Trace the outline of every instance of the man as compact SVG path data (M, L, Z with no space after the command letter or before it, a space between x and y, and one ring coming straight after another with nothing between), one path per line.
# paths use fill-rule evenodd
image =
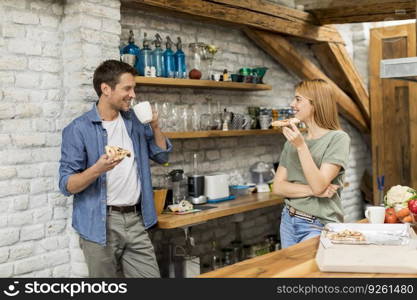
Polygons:
M140 122L131 108L131 102L135 97L135 70L128 64L114 60L106 60L94 71L93 84L99 98L91 110L74 120L63 130L61 151L59 188L64 195L68 196L74 194L72 225L80 236L80 244L86 259L90 277L117 277L122 274L126 277L160 277L153 247L146 230L157 222L154 204L149 159L161 164L168 161L168 152L172 151L172 146L159 129L157 112L153 112L153 117L150 124L145 125ZM115 160L104 153L106 145L117 146L130 151L131 155L122 159Z

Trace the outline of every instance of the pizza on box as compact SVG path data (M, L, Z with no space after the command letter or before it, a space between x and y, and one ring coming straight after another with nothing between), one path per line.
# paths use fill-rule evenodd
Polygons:
M125 158L125 157L129 157L131 156L131 152L120 147L116 146L111 146L107 145L106 147L105 145L105 151L108 156L113 160L121 160Z
M365 236L361 232L353 230L345 229L345 230L338 232L328 232L326 236L326 237L332 241L341 242L361 242L365 241Z
M274 127L280 127L291 126L291 124L297 125L296 124L300 123L300 120L296 118L291 118L289 119L273 121L271 124Z

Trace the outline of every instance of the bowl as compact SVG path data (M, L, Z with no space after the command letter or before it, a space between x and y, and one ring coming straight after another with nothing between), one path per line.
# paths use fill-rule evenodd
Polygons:
M250 194L250 189L249 191L250 186L246 185L232 185L230 186L229 187L230 193L236 197Z
M263 77L268 69L267 67L256 67L252 69L252 72L256 74L259 77Z
M268 69L267 67L256 67L252 69L252 73L257 76L257 83L263 84L263 78L265 74Z
M401 223L409 223L412 225L417 225L417 214L413 214L407 207L398 207L398 206L394 208L398 219Z
M239 69L239 74L242 75L246 76L251 74L252 71L251 68L248 68L247 67Z

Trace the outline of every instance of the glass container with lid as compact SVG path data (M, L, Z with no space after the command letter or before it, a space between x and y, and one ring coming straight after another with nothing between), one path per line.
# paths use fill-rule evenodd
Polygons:
M189 71L189 76L191 79L195 79L206 78L207 76L207 62L205 59L205 49L206 45L203 43L190 43L189 46L189 61L188 59L190 73Z

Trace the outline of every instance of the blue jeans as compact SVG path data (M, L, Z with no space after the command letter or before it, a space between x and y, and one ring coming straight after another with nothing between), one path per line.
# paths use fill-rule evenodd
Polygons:
M311 221L299 218L295 216L290 216L287 207L284 207L282 211L280 229L281 248L286 248L305 240L317 236L321 234L320 230L316 228L312 228L311 225L322 227L325 226L317 219Z

